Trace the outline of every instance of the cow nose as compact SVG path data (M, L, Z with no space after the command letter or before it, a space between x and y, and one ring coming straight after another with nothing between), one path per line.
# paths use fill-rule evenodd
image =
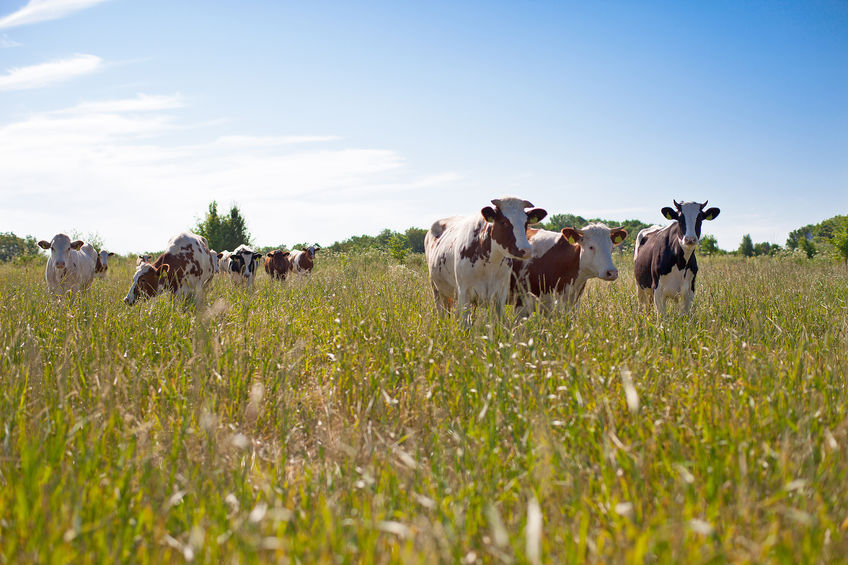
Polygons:
M618 270L616 269L610 269L606 271L604 279L611 281L617 279L618 275Z
M684 244L689 245L693 245L697 243L697 238L692 236L688 236L684 237Z
M57 262L56 264L56 268L60 269L64 269L65 267L65 263L63 262Z

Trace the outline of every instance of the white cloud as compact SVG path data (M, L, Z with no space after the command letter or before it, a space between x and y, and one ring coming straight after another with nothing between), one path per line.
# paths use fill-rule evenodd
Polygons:
M332 135L251 136L221 132L215 136L206 135L207 123L197 129L180 121L176 111L185 105L180 96L139 95L135 98L82 103L76 106L36 114L15 122L0 125L1 215L10 220L7 229L40 237L66 229L100 233L110 248L118 252L161 248L171 235L190 227L214 198L224 207L235 201L244 210L252 233L261 245L311 240L324 244L356 234L377 233L380 229L429 224L435 218L432 203L445 200L440 195L456 194L456 173L415 174L400 154L389 149L344 147L340 138Z
M9 69L5 75L0 76L0 91L22 90L42 87L78 76L91 73L99 69L102 64L102 59L94 55L80 54L71 58L28 66Z
M4 34L0 36L0 48L9 48L18 47L22 45L22 44L11 39Z
M0 29L6 29L29 24L62 18L70 14L101 3L107 0L30 0L27 4L15 12L0 18Z

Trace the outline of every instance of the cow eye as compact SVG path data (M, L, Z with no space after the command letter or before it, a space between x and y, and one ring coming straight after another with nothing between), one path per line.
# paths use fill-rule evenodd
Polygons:
M594 246L591 245L587 248L591 251L595 250L594 249Z

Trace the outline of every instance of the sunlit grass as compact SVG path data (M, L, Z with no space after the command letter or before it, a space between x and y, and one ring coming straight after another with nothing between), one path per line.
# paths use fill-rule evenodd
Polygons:
M115 261L108 278L74 301L55 304L46 292L41 267L0 267L0 562L112 562L235 561L481 562L529 560L528 510L537 500L542 515L541 560L547 562L828 562L848 556L848 391L848 271L838 266L783 260L702 259L692 318L683 317L674 305L665 319L638 308L628 258L616 257L623 274L615 284L592 281L576 312L556 312L513 324L478 309L471 329L436 314L420 257L401 267L380 254L336 256L325 252L313 277L279 284L261 274L252 293L216 279L204 301L188 302L162 297L129 308L122 303L134 265Z

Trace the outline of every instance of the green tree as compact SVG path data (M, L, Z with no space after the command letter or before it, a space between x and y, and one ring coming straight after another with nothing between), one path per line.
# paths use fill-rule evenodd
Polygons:
M409 247L413 253L424 253L424 240L428 230L423 229L421 228L411 227L406 230L405 234Z
M754 254L754 248L752 240L750 234L745 234L743 237L738 250L738 254L745 257L752 257Z
M713 235L704 235L701 239L699 245L699 249L701 254L708 255L712 255L716 254L721 253L721 249L718 247L717 240Z
M394 233L390 238L388 242L388 249L392 257L402 264L409 250L408 244L408 240L405 235L398 233Z
M28 236L21 238L10 232L8 233L0 233L0 262L8 261L20 256L28 256L39 255L40 249L37 244L37 240L32 236Z
M206 238L211 248L219 251L226 250L233 250L241 244L251 244L252 237L247 230L246 222L237 205L233 205L228 214L223 216L219 215L217 202L213 201L210 205L205 219L199 220L193 231Z
M798 249L805 253L808 259L810 259L818 253L818 251L815 245L812 240L805 237L803 237L798 240Z
M831 239L831 243L834 245L837 255L842 259L844 264L848 266L848 227L843 227L840 231L836 232Z

